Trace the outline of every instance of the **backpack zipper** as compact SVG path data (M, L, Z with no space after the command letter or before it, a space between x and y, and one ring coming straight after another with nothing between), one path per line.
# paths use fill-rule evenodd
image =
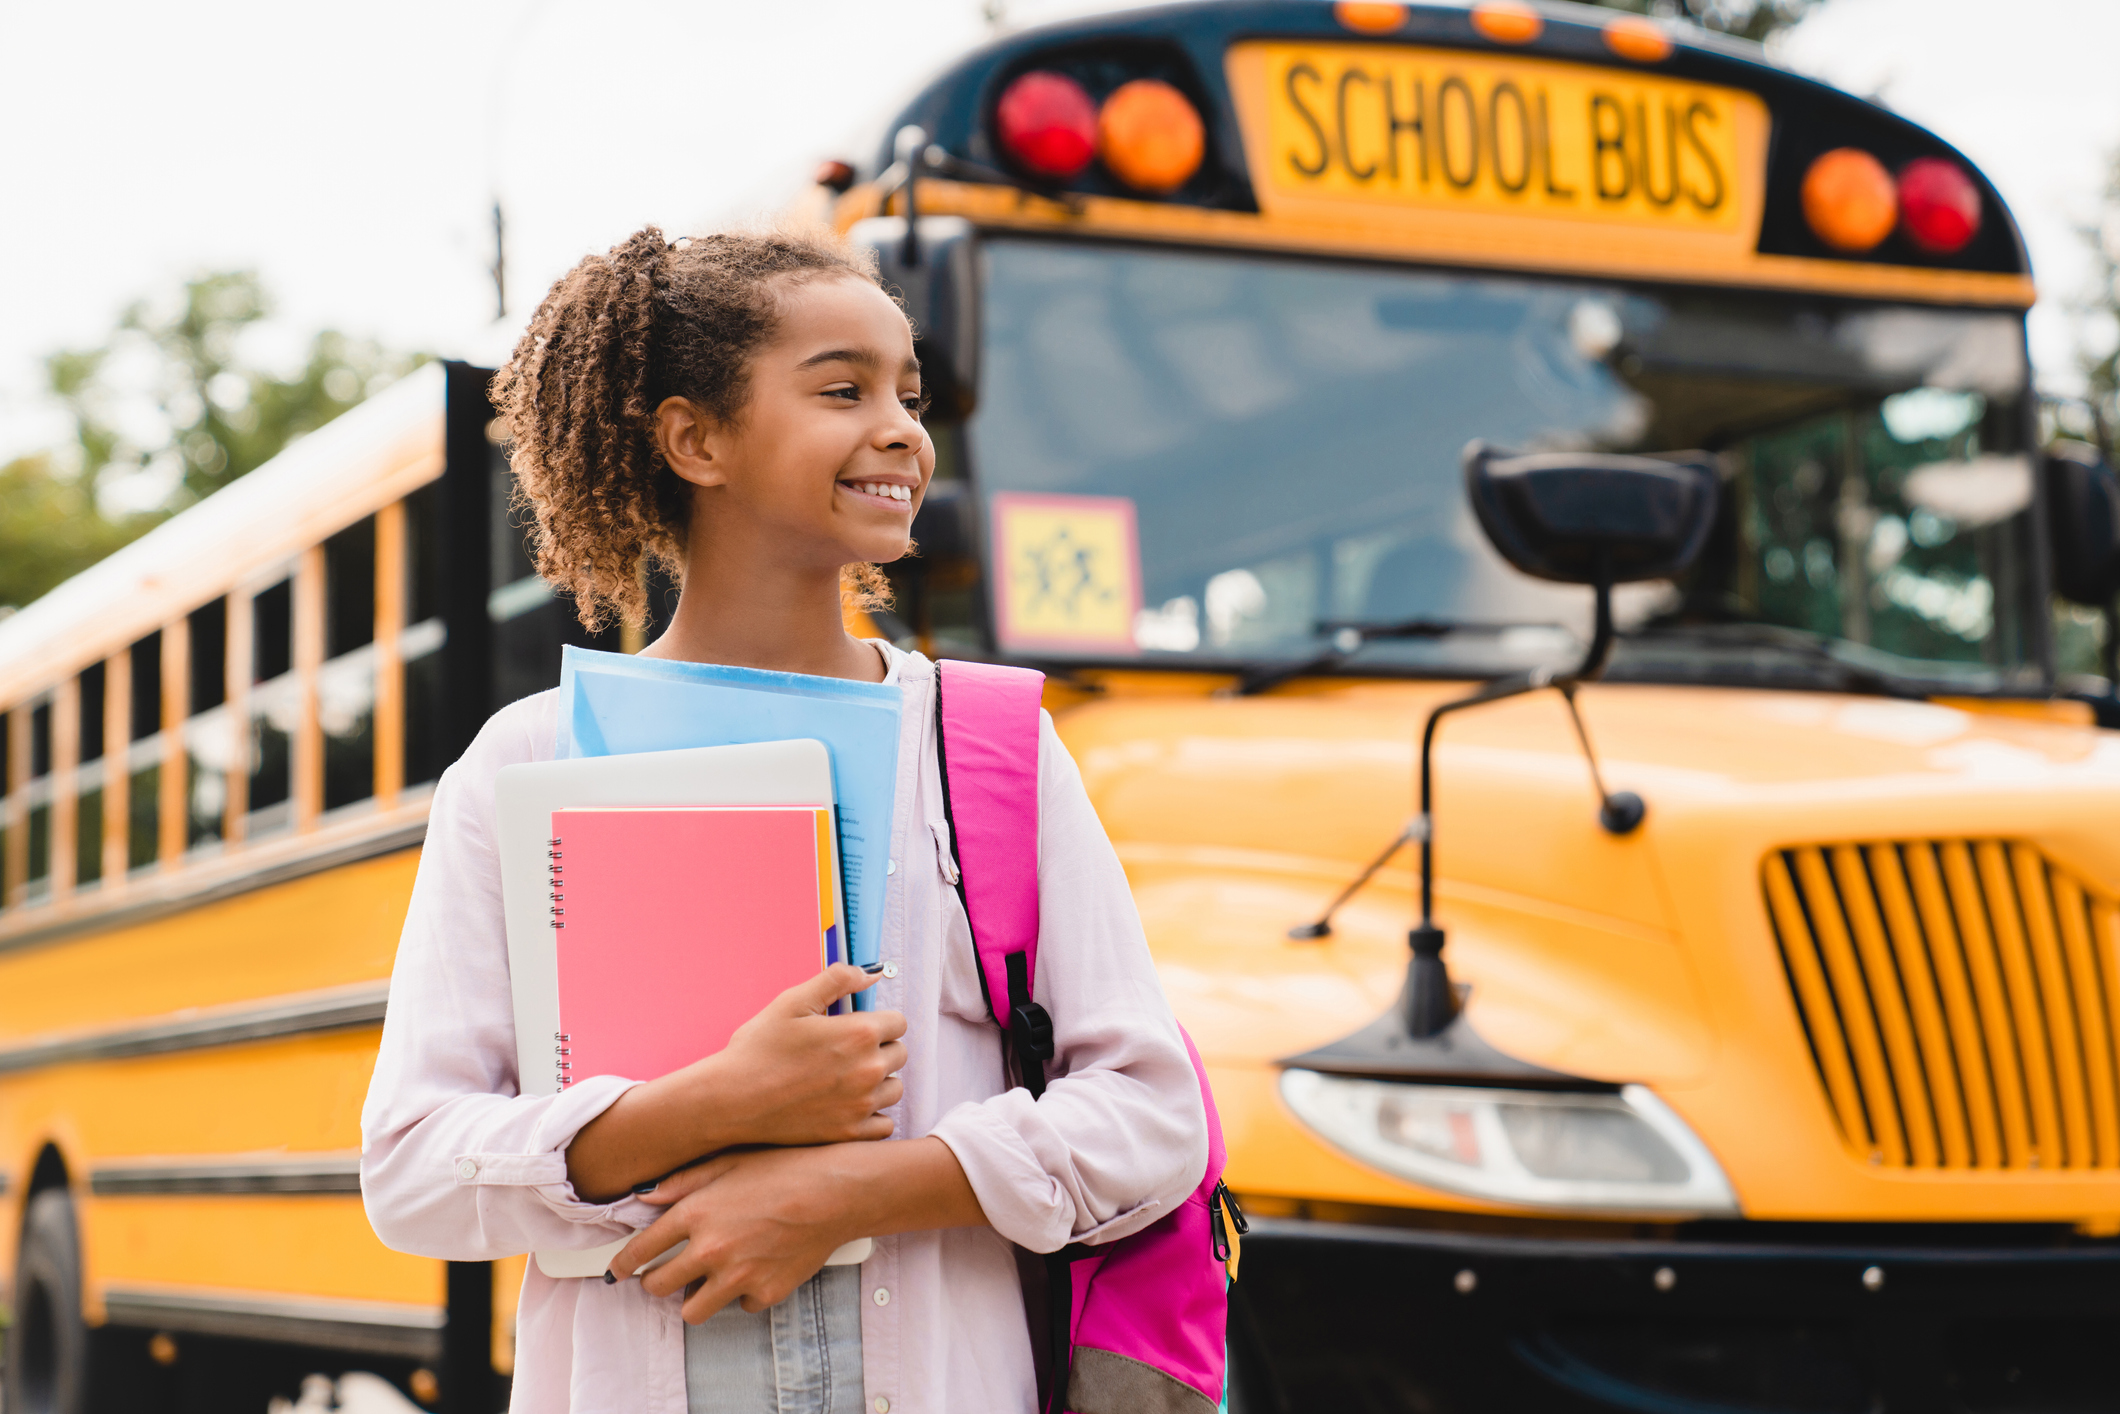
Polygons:
M1213 1254L1216 1260L1224 1264L1232 1281L1236 1279L1242 1241L1232 1241L1231 1227L1238 1240L1249 1232L1249 1223L1240 1206L1224 1181L1218 1179L1209 1200Z

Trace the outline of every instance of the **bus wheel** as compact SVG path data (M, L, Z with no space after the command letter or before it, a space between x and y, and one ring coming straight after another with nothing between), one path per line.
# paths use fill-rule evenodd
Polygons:
M5 1407L7 1414L83 1414L86 1396L88 1335L81 1313L81 1277L78 1245L70 1195L63 1189L49 1189L33 1197L27 1211L16 1273L14 1322L7 1333Z

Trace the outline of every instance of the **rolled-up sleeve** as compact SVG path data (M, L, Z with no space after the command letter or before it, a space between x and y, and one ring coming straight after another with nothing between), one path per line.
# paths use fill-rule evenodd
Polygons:
M398 1250L448 1260L489 1260L538 1249L587 1249L622 1237L653 1219L657 1210L631 1197L607 1205L581 1201L566 1175L566 1150L577 1132L636 1082L618 1077L591 1077L555 1096L523 1096L520 1089L498 857L494 845L494 779L501 766L536 758L536 731L550 714L533 698L499 713L437 786L413 894L395 962L380 1052L362 1115L361 1185L366 1212L381 1241Z
M1005 1238L1032 1251L1050 1252L1071 1242L1104 1243L1143 1229L1177 1207L1199 1186L1209 1154L1200 1083L1156 975L1124 871L1091 805L1074 762L1041 713L1039 862L1040 938L1034 996L1052 1015L1056 1051L1046 1089L1035 1102L1024 1088L953 1107L934 1129L960 1161L989 1221Z

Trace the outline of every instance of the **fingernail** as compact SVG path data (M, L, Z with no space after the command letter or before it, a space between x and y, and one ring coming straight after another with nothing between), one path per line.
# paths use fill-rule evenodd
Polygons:
M884 964L880 961L861 965L863 971L871 975L877 975L881 974L884 968Z
M602 1279L605 1285L616 1284L618 1278L612 1271L606 1270L603 1274Z
M659 1186L659 1181L650 1181L636 1186L631 1190L634 1195L646 1195L655 1191Z

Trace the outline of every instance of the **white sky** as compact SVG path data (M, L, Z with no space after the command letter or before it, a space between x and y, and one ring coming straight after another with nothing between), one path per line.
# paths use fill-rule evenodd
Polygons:
M125 304L207 269L257 266L283 313L261 342L291 352L324 325L409 348L493 354L507 342L491 328L489 207L496 187L508 206L511 303L518 317L566 265L651 220L678 231L771 211L802 188L820 157L849 154L928 74L988 33L981 0L383 0L329 7L274 0L108 0L96 5L0 0L10 70L0 102L0 458L62 441L67 427L42 396L42 355L102 340ZM2093 266L2077 229L2096 220L2107 154L2120 147L2120 90L2109 70L2120 45L2120 4L2110 0L1829 0L1782 47L1794 66L1883 100L1957 144L1992 176L2024 225L2045 297L2034 321L2034 355L2049 385L2069 388L2083 331L2065 306L2088 291ZM1017 23L1110 6L1100 0L1010 0Z

